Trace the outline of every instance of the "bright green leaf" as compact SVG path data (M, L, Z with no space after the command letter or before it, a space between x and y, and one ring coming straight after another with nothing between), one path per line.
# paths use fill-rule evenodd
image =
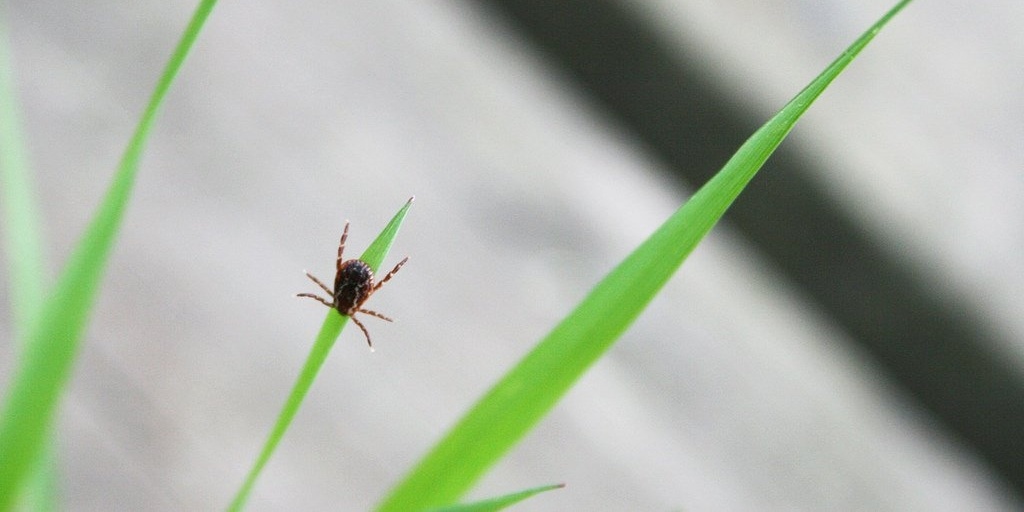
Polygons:
M12 60L9 51L5 6L0 6L0 193L4 207L5 248L8 255L10 290L10 304L15 335L23 342L32 318L39 314L44 298L48 279L44 271L45 264L41 223L25 145L23 141ZM25 510L40 512L57 510L56 457L54 453L52 436L47 436L41 453L22 489L20 504Z
M910 2L901 1L847 49L844 53L771 119L751 136L717 174L697 192L654 233L602 280L568 316L474 405L448 433L392 491L377 509L382 512L404 512L422 510L457 501L516 443L536 424L631 324L723 214L812 103L893 16Z

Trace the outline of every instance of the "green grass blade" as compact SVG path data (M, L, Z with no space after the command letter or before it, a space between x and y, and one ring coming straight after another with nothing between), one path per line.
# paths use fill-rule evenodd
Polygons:
M257 479L296 415L315 378L340 334L349 317L341 315L332 308L327 315L304 365L261 451L227 510L233 512L242 511ZM367 249L359 259L365 262L376 272L384 260L414 199L410 198Z
M33 318L25 339L26 351L9 387L0 419L0 511L11 510L12 503L41 449L72 367L81 337L99 287L105 265L122 221L144 146L160 105L216 1L203 0L199 5L157 84L153 94L119 164L118 170L98 210L68 262L52 293L45 301L38 317Z
M740 147L719 173L701 188L655 232L598 284L582 302L546 337L475 404L378 507L378 511L417 511L456 502L494 464L538 422L635 319L722 215L811 104L893 16L910 2L901 1L846 50L843 54Z
M41 224L21 131L21 125L11 58L9 54L5 11L0 7L0 192L4 204L5 230L5 247L9 256L11 310L16 333L21 339L32 317L38 313L44 298L46 280L41 235Z
M467 504L453 505L431 509L430 512L493 512L502 510L527 499L540 493L556 489L564 488L566 484L553 484L534 488L498 497Z
M10 304L15 336L22 342L33 317L38 314L44 299L46 281L42 229L22 134L12 61L10 54L5 10L0 5L0 194L3 198L5 225L5 245L8 255L10 283ZM52 437L48 435L38 460L34 463L20 497L20 505L27 511L43 512L57 510L57 470Z

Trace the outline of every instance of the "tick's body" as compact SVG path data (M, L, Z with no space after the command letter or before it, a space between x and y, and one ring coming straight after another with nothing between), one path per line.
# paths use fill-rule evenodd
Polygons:
M383 279L375 284L373 271L367 263L359 259L343 260L343 254L348 232L349 224L347 220L339 245L336 266L336 274L333 291L308 272L305 274L330 296L332 300L328 300L314 294L300 293L295 296L313 298L344 315L349 316L363 332L371 349L372 345L368 331L362 323L355 317L355 313L364 313L391 322L392 319L379 313L361 308L365 301L385 283L390 280L407 261L408 257L399 262Z

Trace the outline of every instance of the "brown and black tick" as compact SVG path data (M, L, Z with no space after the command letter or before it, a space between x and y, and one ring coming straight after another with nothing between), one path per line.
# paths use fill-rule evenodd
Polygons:
M336 264L336 273L333 291L318 279L308 272L304 272L309 278L328 294L331 300L309 293L300 293L295 296L312 298L331 308L336 309L340 314L350 317L363 332L372 351L371 338L366 328L360 320L354 316L357 312L371 315L389 322L394 322L391 318L377 312L362 308L363 304L379 289L394 276L409 258L404 258L387 274L379 281L374 284L374 273L368 263L358 259L342 260L350 222L346 221L339 245Z

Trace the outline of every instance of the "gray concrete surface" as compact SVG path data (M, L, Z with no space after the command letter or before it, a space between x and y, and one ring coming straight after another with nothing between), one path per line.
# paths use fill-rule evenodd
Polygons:
M388 262L410 255L407 267L373 300L373 308L395 317L394 325L367 319L378 349L370 354L357 329L344 332L289 433L257 485L250 510L359 510L369 508L483 391L553 326L596 281L686 199L632 138L606 122L502 24L474 4L462 2L224 2L218 5L165 106L144 161L137 188L62 414L59 436L67 510L216 510L227 504L274 420L325 314L321 306L291 296L311 289L301 270L328 277L343 220L352 220L351 247L360 252L409 195L418 197ZM482 497L556 481L569 487L531 500L520 510L1008 510L1020 505L969 453L921 416L823 317L726 227L716 230L637 323L538 428L484 479L471 496ZM812 110L790 141L842 171L822 177L874 231L898 241L921 266L968 295L1006 339L1008 358L1023 354L1021 248L1023 14L1019 2L917 2L889 27ZM97 202L164 62L192 11L186 4L33 2L7 5L32 160L37 170L54 270L63 261ZM668 36L706 50L710 68L766 116L780 106L888 7L886 2L651 2L634 2ZM4 315L2 358L13 355ZM739 27L750 37L717 37L726 27Z

